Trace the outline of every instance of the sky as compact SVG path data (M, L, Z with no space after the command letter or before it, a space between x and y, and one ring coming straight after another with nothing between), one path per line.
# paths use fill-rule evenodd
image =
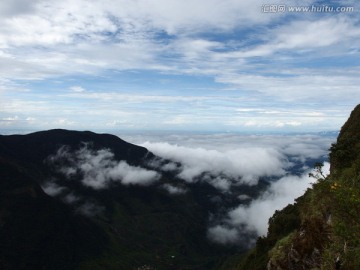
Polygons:
M257 0L71 0L58 1L40 0L1 0L0 5L0 133L6 130L39 130L55 128L102 131L115 130L154 130L240 132L275 132L339 130L360 98L360 51L359 2L350 0L335 1Z

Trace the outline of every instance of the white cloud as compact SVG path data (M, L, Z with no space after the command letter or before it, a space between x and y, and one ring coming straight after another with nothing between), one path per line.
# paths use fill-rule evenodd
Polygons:
M223 1L211 0L200 0L195 2L188 0L183 1L175 0L168 1L164 0L152 1L141 0L136 2L122 1L117 1L113 10L113 14L121 18L131 19L137 29L141 28L150 27L163 30L170 34L191 33L195 33L201 31L217 30L228 31L232 30L235 26L266 22L274 18L276 16L265 16L261 12L261 1L241 1L227 0ZM148 25L144 25L146 21Z
M154 143L146 142L141 144L158 156L178 162L182 164L178 177L179 177L191 183L204 173L209 173L214 176L223 175L228 178L235 179L237 183L253 185L257 184L259 177L270 176L279 176L285 173L284 169L287 165L283 155L275 149L270 147L266 148L254 147L239 148L222 152L215 150L210 150L198 147L192 148L164 143ZM227 185L225 180L220 177L212 180L216 185L224 187Z
M92 1L81 0L75 2L67 0L59 2L49 1L17 1L4 0L0 7L3 17L3 22L8 29L7 34L14 33L7 37L8 41L44 43L55 42L70 42L83 39L100 40L106 39L107 34L112 34L123 40L129 37L129 32L136 37L141 37L154 30L163 31L173 35L187 33L187 34L205 31L230 31L239 26L250 25L268 22L285 14L262 14L261 9L262 1L241 1L227 0L223 1L215 0L200 0L195 2L188 0L174 0L168 1L164 0L150 1L143 0L137 1L120 0ZM296 1L287 1L288 5ZM29 25L29 21L34 22Z
M228 57L242 57L246 58L251 57L259 57L270 56L277 53L282 54L287 53L294 54L294 49L298 53L308 54L313 50L317 50L318 55L319 54L327 53L327 51L318 51L318 47L329 47L341 43L346 44L352 40L356 40L360 36L360 32L357 26L357 20L338 16L340 17L326 17L315 20L293 20L290 24L286 24L270 30L262 37L262 44L242 50L230 52L228 53ZM331 53L333 54L338 52L338 48ZM348 47L342 47L342 49L348 51Z
M184 188L179 186L175 186L170 184L163 184L162 187L163 188L169 192L169 194L175 195L182 194L186 193L188 191Z
M305 165L306 159L322 160L328 153L328 149L335 139L331 137L326 137L315 135L262 135L254 136L234 134L196 135L161 135L157 134L146 136L122 136L127 140L145 147L161 158L173 161L162 164L158 161L154 161L150 166L159 167L164 171L173 171L180 178L188 182L205 181L222 192L228 192L232 187L240 184L255 185L260 177L281 177L297 163L304 163L303 168L297 169L299 174L313 164ZM143 143L144 139L148 141Z
M225 225L221 226L217 225L209 229L209 233L214 241L222 243L232 243L239 240L241 236L241 230L243 235L247 232L255 232L258 236L267 234L268 222L269 218L273 215L276 210L280 210L289 204L294 203L294 200L303 194L316 180L308 177L309 170L301 176L285 176L274 182L270 186L258 199L254 200L248 205L241 205L234 209L229 211L227 217L222 221ZM329 172L330 164L325 162L324 171L326 176ZM234 239L225 237L224 234L229 230L233 235Z
M113 91L96 92L88 89L84 92L67 91L68 87L63 90L49 94L31 92L23 94L13 90L11 95L7 94L0 101L0 118L12 117L16 114L21 120L30 117L37 119L30 124L35 129L45 129L61 127L76 127L80 129L89 129L106 130L118 128L123 129L152 129L213 130L220 131L268 130L272 131L279 130L318 130L339 129L346 119L350 111L347 105L343 109L338 108L338 102L316 106L308 105L294 105L290 108L283 106L277 107L277 103L273 104L267 104L260 110L259 104L249 103L238 97L228 97L229 93L225 93L211 96L203 95L199 96L173 95L169 93L165 95L145 94L129 94ZM285 88L298 87L300 92L300 86L288 86L284 85L278 91L284 91L284 95L279 100L290 96ZM330 94L325 94L327 99L342 100L338 92ZM8 124L16 128L24 123L13 122ZM256 108L241 108L241 104L245 104ZM353 94L350 87L343 91L349 91ZM318 90L314 90L313 95L315 95ZM274 89L274 95L278 95Z
M81 176L81 181L83 185L96 189L102 189L107 188L114 182L119 182L125 185L133 184L134 185L148 185L158 180L160 176L157 172L136 166L132 166L126 163L126 161L114 161L114 154L107 149L96 150L92 150L85 146L84 147L72 153L65 147L60 148L56 155L50 157L49 160L53 163L63 162L65 161L67 165L59 165L58 170L69 177L77 175Z
M359 29L354 25L355 21L350 20L345 17L331 17L313 21L296 21L288 25L275 30L275 42L277 50L284 49L305 49L330 46L340 42L347 42L349 38L358 37L360 33Z
M349 97L358 95L358 90L357 85L360 79L358 75L359 71L355 69L352 73L347 73L345 70L343 74L330 69L326 71L310 70L305 71L296 70L292 70L292 74L279 74L271 76L259 74L255 75L231 74L222 74L217 77L216 80L223 83L232 84L239 89L245 89L259 92L269 96L275 97L283 101L289 102L313 100L321 104L321 100L327 103L331 101L342 100L347 103L352 99Z
M63 197L62 199L65 203L70 204L74 204L80 201L81 199L77 194L76 196L74 192L70 192L68 193L64 196Z
M16 121L20 118L17 116L13 116L15 117L8 117L1 119L4 121Z
M209 177L208 176L208 180L205 176L205 179L213 186L218 189L222 191L229 191L233 183L232 181L224 177L218 176L213 178Z
M315 134L267 135L218 134L156 134L147 134L122 136L127 140L145 146L158 155L164 158L179 162L180 166L170 162L170 170L181 173L177 176L183 177L191 182L194 176L202 174L200 178L216 188L226 196L236 196L242 204L237 207L229 209L222 209L226 215L218 213L211 217L208 232L209 239L220 244L254 244L254 239L258 236L266 233L268 220L276 210L280 210L295 199L303 194L307 188L311 187L314 179L308 177L309 169L315 161L309 163L309 159L321 161L327 155L330 145L335 141L335 137L329 136L322 136ZM286 176L280 173L272 178L272 182L259 198L252 201L248 194L228 193L235 184L232 177L243 176L245 172L251 175L255 172L259 173L260 177L266 174L267 169L286 172ZM242 160L245 160L247 172L242 170ZM292 175L292 164L299 167ZM325 163L324 172L329 171L329 164ZM162 166L158 161L156 166ZM258 153L256 149L263 149Z
M149 170L143 169L145 168L131 166L126 163L125 161L118 163L116 167L115 167L109 172L109 176L113 179L121 179L121 183L127 185L129 184L146 185L150 184L156 181L160 178L160 176L157 172Z
M39 0L28 1L24 0L4 0L0 2L0 14L3 18L8 17L16 16L18 15L22 15L33 12L34 11L34 7L37 2L39 2Z
M149 149L155 149L159 142L159 154L161 149L165 153L167 157L176 156L175 151L194 149L203 149L205 154L207 150L217 152L226 157L225 153L239 149L245 150L254 148L268 149L272 149L284 155L296 156L303 159L308 158L319 158L328 154L328 149L335 140L335 137L326 137L316 134L279 134L275 135L263 134L252 134L252 135L233 133L211 133L207 134L185 133L177 133L169 132L165 133L147 133L126 135L126 133L118 135L128 141L140 145L149 146ZM168 146L170 151L165 152Z
M294 126L301 126L302 124L301 122L297 121L288 121L274 120L268 121L268 119L258 119L254 120L248 120L242 124L245 126L250 127L254 126L255 127L275 127ZM235 120L233 120L228 122L229 125L235 125L240 123Z
M27 124L38 129L73 123L82 128L106 128L110 126L125 128L153 128L162 129L210 129L213 125L217 130L232 129L292 129L339 128L345 119L346 112L354 106L359 95L359 71L353 64L358 55L359 40L358 19L350 14L338 14L334 17L327 14L266 14L261 12L262 1L209 0L189 1L172 0L140 1L119 0L93 1L17 1L3 0L0 7L0 70L0 93L7 93L0 98L0 114L7 114L10 106L24 112L19 118L26 119L30 115L38 120ZM244 119L233 112L236 102L254 105L255 111L237 111L237 113L261 113L255 110L273 103L277 107L291 107L291 112L298 109L305 111L309 109L308 103L314 104L323 115L311 116L280 115L275 114ZM66 96L58 94L55 78L63 83L64 88L74 90ZM329 106L344 112L340 120L327 112ZM174 83L161 87L160 83L155 86L151 85L152 80L172 80L175 75ZM126 115L127 122L117 125L126 118L108 118L119 109ZM93 82L92 91L88 91L85 80ZM90 117L95 113L102 113L106 119ZM74 106L82 98L93 101ZM36 109L38 115L33 115L34 107L29 104L41 103ZM287 1L286 5L299 4L298 1ZM316 1L304 1L301 5L311 4ZM20 89L26 89L30 93L16 92ZM66 119L68 123L60 123L58 119ZM119 84L119 78L125 79L124 84ZM147 72L152 72L151 80Z
M85 92L86 91L83 87L79 86L73 86L69 88L71 89L70 90L74 91L75 92L82 93L80 92Z
M137 68L173 71L215 75L235 67L239 68L244 64L236 53L225 53L232 50L232 42L215 41L197 37L196 34L203 32L207 33L215 31L221 33L231 32L235 29L269 22L284 14L265 14L261 12L262 2L236 1L201 0L196 2L190 1L139 1L135 2L123 0L113 1L88 1L82 0L75 3L71 1L51 2L43 1L34 3L27 14L9 18L4 16L0 30L1 41L0 47L6 48L11 59L11 65L7 64L3 74L20 78L42 78L50 76L75 73L83 73L92 74L101 70L112 68L120 70ZM165 32L174 36L174 39L157 40L157 34ZM167 54L173 60L170 64L162 61ZM51 50L38 50L44 47ZM16 45L16 50L11 49ZM224 49L224 53L219 52Z
M238 244L239 238L239 232L234 228L229 228L221 225L217 225L208 229L208 238L212 241L222 244Z
M54 124L56 126L61 127L65 127L74 126L76 123L75 122L68 119L59 119L55 121Z
M45 193L50 196L55 196L59 195L66 190L66 188L61 186L60 186L54 182L49 182L51 181L47 182L43 185L41 186Z

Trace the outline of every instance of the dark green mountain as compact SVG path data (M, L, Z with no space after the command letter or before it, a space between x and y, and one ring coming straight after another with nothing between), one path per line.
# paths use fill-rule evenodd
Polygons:
M176 184L175 176L168 173L157 174L149 164L156 157L144 148L130 144L113 135L61 130L51 130L24 135L0 136L0 268L5 270L32 269L156 269L213 269L228 255L234 253L235 249L221 247L208 241L206 234L209 218L209 211L216 206L208 200L208 196L223 196L220 192L205 183L192 184L190 191L185 194L171 195L160 186L167 184ZM128 183L112 181L106 175L114 172L118 165L130 170L129 174L123 177ZM144 185L132 183L134 174L145 179L148 175L157 180ZM93 179L102 180L103 186L94 186Z
M340 269L353 270L360 269L360 140L360 104L353 111L341 130L336 143L330 148L330 159L331 167L329 176L324 176L322 170L322 164L315 164L316 172L310 176L317 178L317 183L302 196L297 199L295 204L289 205L282 210L276 212L270 220L267 236L259 238L255 247L245 256L235 256L228 260L223 269L235 269L239 270L258 269L276 270L289 269Z

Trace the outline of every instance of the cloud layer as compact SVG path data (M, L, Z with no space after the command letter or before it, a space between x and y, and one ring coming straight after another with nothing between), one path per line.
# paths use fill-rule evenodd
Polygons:
M208 231L208 236L212 241L222 244L242 245L247 242L250 247L257 236L266 234L269 219L275 211L283 208L288 204L293 203L295 198L300 196L316 181L308 176L311 171L315 161L325 160L330 146L335 139L335 134L328 136L316 134L270 135L213 134L206 135L202 134L162 135L155 134L147 136L131 136L133 142L139 142L146 139L148 141L142 144L159 156L177 162L164 165L178 173L178 177L187 182L206 181L227 196L237 196L239 202L238 206L229 208L223 213L215 213L211 216ZM232 187L240 184L251 185L256 185L259 178L265 178L271 176L270 186L258 198L253 199L247 194L232 193ZM324 172L329 172L329 163L325 163ZM156 142L160 138L163 142Z
M57 153L47 160L70 181L77 179L85 186L96 190L110 188L112 184L135 185L146 186L157 182L157 188L164 190L171 196L182 196L192 192L192 184L196 182L206 182L218 190L205 198L213 207L209 212L208 238L212 241L226 245L230 244L244 246L245 242L250 247L257 236L266 234L268 220L276 210L281 209L303 194L313 183L314 179L307 177L314 162L326 160L328 150L336 134L255 135L229 134L162 134L121 136L122 138L136 144L141 144L158 156L146 164L154 170L129 165L124 161L116 161L112 152L107 149L93 150L90 144L85 144L80 149L73 151L66 147L60 148ZM51 196L55 196L76 207L77 211L86 215L100 213L104 207L77 194L68 188L60 185L55 178L42 185L44 191ZM248 192L250 186L255 188L260 178L269 182L269 186L259 195L254 195L253 191ZM171 177L169 182L160 182L161 171L164 175L170 173L178 178ZM325 172L329 171L329 164L325 163Z
M146 147L155 154L163 158L172 160L181 164L178 177L188 182L192 182L205 173L218 178L214 180L220 187L226 185L223 178L217 177L222 175L235 180L239 184L256 185L260 176L279 176L285 173L283 160L284 156L274 148L267 148L253 147L241 148L234 150L230 150L223 152L201 148L192 148L164 143L155 143L145 142L142 146Z
M229 210L225 218L220 221L220 224L210 227L208 231L208 237L212 240L219 243L224 244L230 243L235 244L248 236L249 232L253 232L257 236L266 235L268 227L268 220L273 215L276 210L280 210L289 204L294 203L294 199L302 195L315 181L315 179L309 178L308 174L311 170L300 176L285 176L274 182L270 186L260 197L250 202L250 205L241 205L234 209ZM326 176L329 172L329 163L325 163L324 170ZM254 244L250 241L249 245Z
M192 182L200 180L207 181L216 188L227 191L234 185L244 184L249 185L256 185L260 177L280 177L284 175L295 166L302 164L297 170L298 175L307 169L306 161L310 159L321 159L328 154L328 149L335 138L315 135L243 135L231 134L225 134L203 135L199 134L185 135L168 135L130 136L125 138L134 143L138 143L147 148L158 156L175 162L161 165L162 170L176 172L178 177L188 182ZM161 166L158 162L155 166Z
M66 147L60 148L57 153L49 158L50 162L62 165L58 165L58 170L63 173L69 178L80 175L82 184L95 189L101 189L108 188L113 183L117 182L126 185L132 184L135 185L148 185L160 179L160 175L155 171L149 170L136 166L131 166L125 161L118 161L114 160L114 155L109 149L93 150L86 145L73 153Z

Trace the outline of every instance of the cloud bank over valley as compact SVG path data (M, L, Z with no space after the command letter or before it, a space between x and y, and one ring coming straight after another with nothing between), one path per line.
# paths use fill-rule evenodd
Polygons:
M309 176L315 162L325 161L324 172L328 173L329 167L327 160L328 150L335 139L335 134L262 135L216 134L169 135L160 136L156 135L142 136L125 136L127 140L140 144L148 149L158 156L172 162L158 167L163 171L174 171L179 180L189 184L204 181L217 189L228 197L237 197L239 202L237 206L233 206L220 214L216 213L216 218L210 220L208 236L211 240L223 244L236 244L242 239L248 239L249 234L257 236L266 234L268 220L276 210L281 209L305 192L315 180ZM262 178L270 184L257 198L251 198L251 194L241 193L241 187L250 186L256 186Z
M108 188L111 182L119 182L125 185L131 184L140 185L148 185L159 179L160 175L155 171L149 170L136 166L131 166L125 161L114 161L114 154L109 149L93 150L86 145L85 144L82 148L72 153L65 147L61 147L55 155L50 157L49 161L55 164L60 163L58 170L70 178L78 174L82 175L81 181L83 185L96 189Z
M146 147L156 155L179 163L180 167L174 167L175 170L181 170L176 176L190 183L204 174L208 177L226 177L235 180L238 184L256 185L260 176L261 177L280 176L285 174L286 163L285 158L280 152L273 148L266 148L252 147L221 152L217 150L210 150L202 148L193 148L176 145L172 145L168 143L155 143L145 142L142 146ZM165 170L169 170L169 164L166 164Z
M94 191L110 190L118 186L135 186L147 189L153 188L170 196L202 196L209 206L208 213L209 218L207 235L210 240L222 244L242 245L245 241L250 247L257 236L266 234L268 220L276 210L281 209L301 195L316 180L308 177L315 162L325 162L325 173L330 169L327 160L328 149L335 140L335 134L265 135L222 134L150 134L146 135L130 135L118 136L130 142L145 147L156 156L143 159L143 165L134 166L123 160L117 160L111 149L98 149L90 142L84 143L75 150L65 145L59 148L56 153L48 157L46 162L58 173L42 185L43 189L48 195L59 198L64 202L75 207L76 211L88 216L95 215L104 211L104 206L96 200L87 197L87 192L72 189L72 185L78 185ZM203 194L194 195L194 185L200 185Z

